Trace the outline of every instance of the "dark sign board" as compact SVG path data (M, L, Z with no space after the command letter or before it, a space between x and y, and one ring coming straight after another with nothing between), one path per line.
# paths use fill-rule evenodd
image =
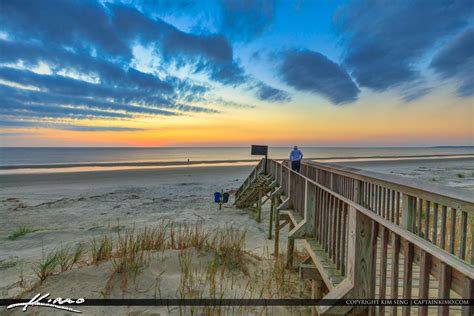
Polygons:
M264 155L266 156L268 152L268 146L264 145L252 145L251 148L251 155Z

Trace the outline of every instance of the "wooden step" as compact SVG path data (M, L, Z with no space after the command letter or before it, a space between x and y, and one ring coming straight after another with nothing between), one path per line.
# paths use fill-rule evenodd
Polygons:
M320 273L322 278L329 290L336 288L345 278L335 265L331 260L328 255L315 239L304 239L303 241L304 247L308 253L311 257L313 262Z
M304 219L298 212L297 212L292 209L287 209L289 210L281 210L280 213L280 218L284 219L285 218L289 218L295 227L296 226Z

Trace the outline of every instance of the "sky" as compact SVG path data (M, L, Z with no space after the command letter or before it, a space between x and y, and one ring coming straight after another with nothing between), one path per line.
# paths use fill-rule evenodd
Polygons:
M356 1L311 0L139 0L77 0L0 0L0 146L246 146L251 143L268 144L272 146L403 146L474 145L474 4L472 0L446 1L433 0L409 1L360 0Z

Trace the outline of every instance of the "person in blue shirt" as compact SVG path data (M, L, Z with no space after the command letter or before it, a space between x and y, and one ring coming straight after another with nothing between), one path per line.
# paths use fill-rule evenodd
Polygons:
M301 150L298 149L298 146L294 146L294 147L290 154L291 167L292 169L293 170L299 173L300 172L301 162L303 155L301 151Z

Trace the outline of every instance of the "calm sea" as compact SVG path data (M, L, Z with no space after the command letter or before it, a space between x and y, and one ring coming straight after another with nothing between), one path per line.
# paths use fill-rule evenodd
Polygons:
M145 163L145 165L169 165L187 163L188 158L191 164L196 163L209 162L244 161L259 158L250 154L250 149L242 147L182 148L21 148L1 147L0 152L0 169L7 169L47 167L69 167L84 164L99 166L112 166L116 164L124 166L131 165L135 163ZM389 147L380 148L374 147L367 148L321 147L302 147L305 158L331 158L364 157L421 156L444 155L457 155L474 154L474 148L451 148L407 147L401 148ZM269 152L269 158L287 158L291 148L277 147L270 147Z

